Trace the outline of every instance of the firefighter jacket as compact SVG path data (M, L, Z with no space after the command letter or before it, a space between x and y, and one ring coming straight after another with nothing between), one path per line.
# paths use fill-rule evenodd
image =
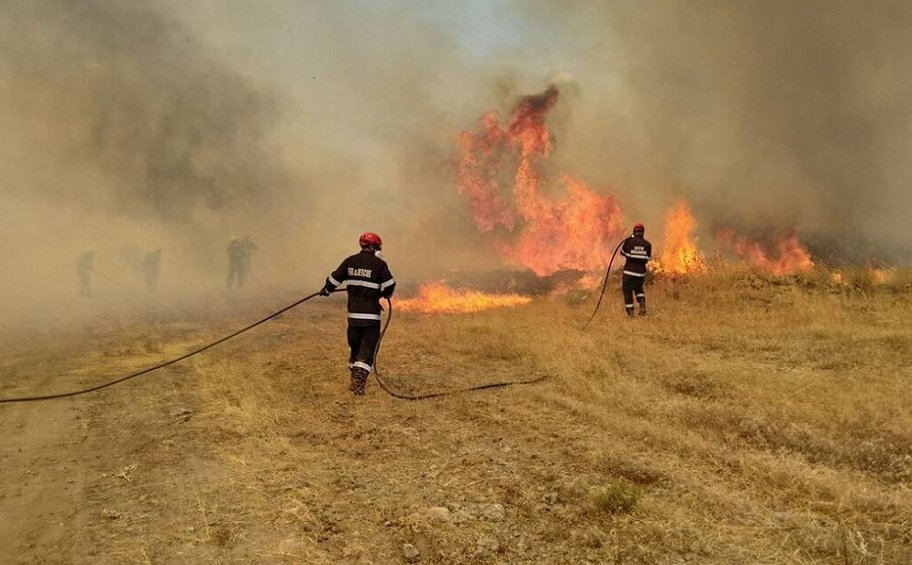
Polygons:
M380 298L392 296L396 283L385 261L367 248L345 259L341 264L325 281L324 291L331 292L345 282L348 299L348 322L353 325L371 325L380 321L381 306L379 302Z
M622 274L641 278L646 276L646 264L650 260L652 251L652 244L641 235L633 235L625 240L621 248L621 254L627 259Z

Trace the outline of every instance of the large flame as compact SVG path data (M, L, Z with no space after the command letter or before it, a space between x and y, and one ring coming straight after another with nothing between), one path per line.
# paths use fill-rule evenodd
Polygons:
M814 263L808 251L803 247L794 234L778 237L769 251L757 242L736 234L729 228L722 228L716 231L716 241L722 249L731 252L745 260L752 265L776 275L794 274L798 272L814 269Z
M682 199L666 214L664 230L664 245L662 254L653 267L655 271L674 274L684 274L702 271L706 268L697 247L694 233L697 223L691 212L689 204Z
M459 164L460 191L470 202L477 227L482 231L496 233L498 251L513 264L529 268L541 277L563 269L598 270L609 260L613 242L623 235L621 206L613 196L601 196L593 191L582 181L567 174L560 175L558 196L543 194L542 165L551 153L552 139L544 118L557 101L558 91L553 85L540 95L524 97L516 107L508 123L504 124L496 113L490 112L482 116L475 133L461 132L460 139L462 152Z
M514 294L488 294L476 291L452 289L443 282L437 282L420 285L416 297L396 301L396 306L399 310L434 314L443 313L456 313L475 312L492 308L507 307L513 307L526 304L532 301L530 297Z

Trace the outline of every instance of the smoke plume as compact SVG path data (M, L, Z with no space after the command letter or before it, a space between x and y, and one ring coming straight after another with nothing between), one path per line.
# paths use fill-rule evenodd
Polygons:
M399 275L419 279L454 270L502 265L490 237L475 227L470 204L457 191L459 136L490 110L508 117L518 101L556 85L561 95L546 120L554 142L545 176L566 172L604 195L616 195L628 220L655 226L680 195L688 199L705 235L726 225L746 234L797 233L816 255L840 259L912 257L909 238L912 115L907 102L912 94L912 6L905 2L663 0L575 3L496 1L435 4L409 1L325 3L267 2L133 3L110 0L15 0L0 4L0 260L9 276L4 291L43 297L70 293L78 254L95 247L100 267L115 271L120 250L132 244L144 250L163 247L162 284L196 282L223 289L228 236L249 234L260 245L256 258L259 278L311 288L354 246L358 233L370 229L384 235L387 255Z
M655 222L666 200L682 193L691 198L699 220L709 228L729 224L757 234L796 229L821 253L847 258L869 255L911 256L910 233L904 218L912 217L912 194L908 186L912 164L906 157L912 149L912 113L908 105L912 86L912 4L896 1L856 2L676 1L563 4L541 3L532 10L535 18L552 19L565 31L553 46L578 77L582 94L562 156L592 178L611 178L629 192L635 211Z

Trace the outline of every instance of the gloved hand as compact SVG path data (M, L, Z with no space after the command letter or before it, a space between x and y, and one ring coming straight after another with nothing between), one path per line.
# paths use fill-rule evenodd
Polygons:
M319 294L322 296L326 296L330 295L330 291L325 287L324 287L320 290Z

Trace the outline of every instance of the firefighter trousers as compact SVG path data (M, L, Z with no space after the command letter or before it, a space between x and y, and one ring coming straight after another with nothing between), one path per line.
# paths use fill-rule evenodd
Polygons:
M356 325L350 322L347 331L347 339L350 350L349 367L355 367L363 369L368 372L372 371L375 352L379 341L381 330L380 321L368 324L360 323Z
M642 309L645 309L645 297L644 288L645 277L638 277L624 274L622 281L622 291L624 298L624 302L625 310L629 313L633 311L636 301Z

